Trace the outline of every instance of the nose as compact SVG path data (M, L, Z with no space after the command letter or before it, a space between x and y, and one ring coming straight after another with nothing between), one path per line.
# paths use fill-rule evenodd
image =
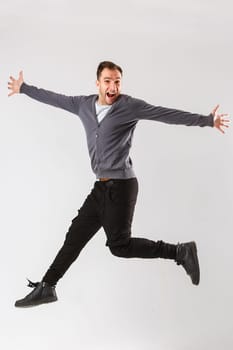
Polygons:
M110 87L110 91L116 92L114 91L116 91L116 83L115 82L111 82Z

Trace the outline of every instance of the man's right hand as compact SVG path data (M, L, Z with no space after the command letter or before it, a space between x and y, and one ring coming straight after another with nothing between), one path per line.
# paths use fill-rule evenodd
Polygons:
M16 79L11 76L10 77L10 81L8 83L8 89L12 91L8 94L8 96L12 96L12 95L20 92L20 88L23 82L24 82L23 75L23 71L20 71L19 76L19 77L20 78Z

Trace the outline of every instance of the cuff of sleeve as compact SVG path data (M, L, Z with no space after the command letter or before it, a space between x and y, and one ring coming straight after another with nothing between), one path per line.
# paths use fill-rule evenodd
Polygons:
M23 82L20 88L20 91L18 92L23 93L26 91L26 85L27 87L26 83Z
M206 125L213 127L214 127L214 116L211 112L207 118L208 118L208 124Z

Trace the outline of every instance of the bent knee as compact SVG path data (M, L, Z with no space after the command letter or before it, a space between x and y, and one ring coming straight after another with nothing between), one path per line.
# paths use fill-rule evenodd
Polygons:
M122 245L118 246L109 246L109 248L111 252L114 256L121 257L128 257L128 245Z

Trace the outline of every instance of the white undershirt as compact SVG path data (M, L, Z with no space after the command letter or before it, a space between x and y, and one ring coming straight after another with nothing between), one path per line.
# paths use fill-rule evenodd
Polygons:
M111 109L112 105L100 105L96 102L95 104L96 112L98 123L100 123L104 118L110 109Z

